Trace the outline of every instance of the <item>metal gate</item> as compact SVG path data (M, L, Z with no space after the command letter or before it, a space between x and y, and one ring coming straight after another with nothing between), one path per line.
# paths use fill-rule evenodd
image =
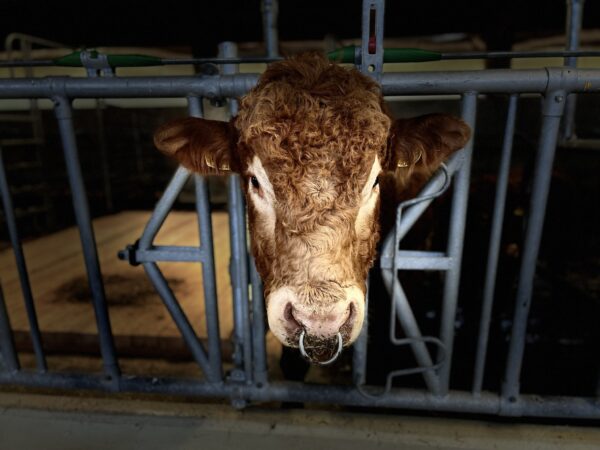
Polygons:
M372 1L364 3L362 69L380 80L384 95L461 95L463 119L476 131L478 97L488 94L508 94L509 100L487 263L487 271L472 389L467 391L452 389L450 381L456 312L473 148L472 143L449 159L417 197L398 206L395 229L384 241L380 267L392 299L390 340L397 345L410 345L424 379L426 389L405 389L392 387L393 378L403 373L390 372L385 392L374 396L364 382L366 362L366 329L354 346L353 386L332 386L270 381L267 376L262 285L247 250L244 200L237 174L229 177L228 190L231 243L231 277L234 311L234 371L224 377L220 346L210 210L206 180L194 174L196 205L201 241L200 247L169 247L153 245L153 240L191 173L179 167L160 200L138 242L121 252L121 258L142 266L158 291L205 378L198 381L122 375L114 345L72 120L71 100L81 98L185 97L188 101L190 116L202 116L201 98L233 99L243 95L257 82L258 74L236 74L234 65L226 65L222 74L187 77L92 77L80 79L60 77L0 80L0 98L52 99L60 133L95 312L104 370L96 375L48 372L26 268L3 166L0 162L0 192L26 304L38 370L21 370L11 336L12 332L4 303L0 296L0 334L1 354L6 370L0 373L0 383L72 389L95 389L109 391L150 392L228 398L239 408L251 401L291 401L507 415L600 418L600 400L591 393L589 397L546 397L520 394L519 382L525 344L527 321L559 127L569 94L600 93L600 70L581 70L569 67L528 70L498 70L446 72L382 73L383 1ZM508 355L501 392L482 392L491 312L517 108L521 94L540 95L542 123L538 144L530 208L521 265ZM202 264L209 344L203 347L157 265L158 261L184 261ZM423 336L396 273L400 270L431 270L445 272L440 336ZM415 252L401 249L401 240L433 200L452 185L453 190L448 249L444 252ZM222 47L222 57L235 57L231 44ZM368 38L375 36L378 47L374 53L369 53ZM395 317L401 325L406 338L396 338ZM433 343L437 350L433 355L426 343ZM375 24L375 34L368 28Z

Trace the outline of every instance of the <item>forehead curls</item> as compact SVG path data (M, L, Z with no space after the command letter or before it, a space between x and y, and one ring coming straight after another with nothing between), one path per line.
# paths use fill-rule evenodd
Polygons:
M303 158L312 157L304 149L328 147L332 150L344 150L342 164L355 164L364 157L366 151L372 158L374 151L383 151L390 126L390 119L381 108L382 100L379 85L353 68L348 70L331 63L320 54L302 54L284 61L271 64L261 77L257 85L242 99L240 111L236 123L241 141L266 153L260 157L291 158L304 163Z

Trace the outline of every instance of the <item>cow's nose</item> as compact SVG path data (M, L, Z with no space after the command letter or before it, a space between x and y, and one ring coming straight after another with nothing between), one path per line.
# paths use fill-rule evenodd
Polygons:
M284 311L284 318L291 329L300 327L310 339L322 341L323 343L331 341L331 345L336 346L338 332L347 336L351 330L356 311L356 307L353 301L338 302L339 303L329 310L324 312L302 305L293 305L289 302Z

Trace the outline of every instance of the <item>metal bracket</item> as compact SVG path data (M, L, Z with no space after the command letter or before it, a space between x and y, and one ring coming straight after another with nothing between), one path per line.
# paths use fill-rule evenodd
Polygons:
M80 51L80 58L83 66L86 70L88 77L97 77L101 75L107 77L113 77L115 74L113 68L110 66L107 55L101 54L96 52L84 51Z
M117 257L122 260L128 261L131 266L139 266L141 263L137 259L137 253L139 249L139 239L132 245L127 245L125 249L119 251Z

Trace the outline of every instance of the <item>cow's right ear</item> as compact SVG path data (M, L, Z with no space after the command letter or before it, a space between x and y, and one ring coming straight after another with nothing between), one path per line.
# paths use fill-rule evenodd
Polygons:
M238 170L239 165L237 155L235 151L237 142L237 132L232 122L226 122L189 117L181 119L175 119L161 126L154 134L154 144L163 153L175 159L183 166L194 172L206 175L219 175Z

